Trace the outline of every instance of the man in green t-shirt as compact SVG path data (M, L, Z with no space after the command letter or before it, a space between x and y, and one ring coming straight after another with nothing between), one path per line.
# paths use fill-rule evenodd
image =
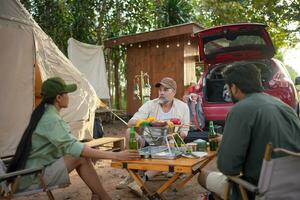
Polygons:
M236 62L224 69L223 76L227 85L234 105L231 109L227 116L222 139L217 158L217 166L220 172L212 172L210 169L202 170L198 179L200 184L219 196L223 198L224 186L227 178L223 175L234 176L242 174L242 178L254 184L258 183L259 176L264 155L265 148L267 143L271 142L274 147L280 147L298 152L300 151L300 121L293 109L289 106L278 99L262 92L263 88L261 82L261 76L259 71L254 64L243 62ZM237 190L233 188L231 199L241 199ZM249 199L255 199L254 194L249 193Z

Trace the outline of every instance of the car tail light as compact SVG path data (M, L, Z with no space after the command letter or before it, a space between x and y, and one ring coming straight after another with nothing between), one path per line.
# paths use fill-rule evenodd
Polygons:
M278 88L278 87L277 83L273 80L270 80L269 83L269 85L271 89Z
M278 71L269 82L269 85L271 89L278 88L278 87L282 88L286 88L290 86L289 85L288 81L285 80L284 78L285 78L284 74L279 71Z
M283 80L272 80L270 81L269 82L270 88L272 89L280 87L281 88L285 88L289 87L289 83L287 81Z

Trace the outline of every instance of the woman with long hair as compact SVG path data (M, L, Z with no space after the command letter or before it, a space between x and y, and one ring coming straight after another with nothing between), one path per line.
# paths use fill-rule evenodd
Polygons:
M68 107L69 100L68 93L73 92L77 89L76 83L67 85L64 80L58 77L54 77L46 80L42 85L42 94L43 98L41 102L32 113L29 124L25 130L18 146L15 154L8 168L8 172L40 166L45 166L45 170L43 176L47 186L62 185L67 185L70 183L69 174L75 168L79 175L92 192L92 199L111 199L103 187L91 162L90 158L99 159L106 159L125 160L138 159L140 155L135 151L108 152L93 149L78 141L70 132L70 128L59 114L60 109ZM18 190L36 189L40 187L38 184L38 178L33 174L28 176L22 177L18 186Z

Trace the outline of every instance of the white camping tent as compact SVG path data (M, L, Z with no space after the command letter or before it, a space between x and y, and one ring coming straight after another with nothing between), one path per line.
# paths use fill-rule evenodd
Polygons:
M104 57L103 50L102 46L93 45L80 42L72 38L68 39L68 56L72 63L78 70L84 74L95 90L97 95L101 99L110 99L108 84Z
M96 108L97 96L94 90L84 76L71 63L56 46L49 36L47 36L21 4L18 0L1 0L0 5L0 102L0 156L13 155L24 130L29 121L31 113L35 106L38 95L40 93L41 81L54 76L60 76L68 83L76 83L78 87L77 91L70 94L70 101L69 108L62 110L61 114L71 127L72 133L79 139L91 139L93 130L94 114Z

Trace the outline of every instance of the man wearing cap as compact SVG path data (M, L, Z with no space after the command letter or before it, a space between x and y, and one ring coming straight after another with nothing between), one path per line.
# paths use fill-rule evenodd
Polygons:
M33 112L29 123L23 135L8 169L9 172L41 166L45 166L45 170L43 176L47 187L60 185L60 186L70 184L69 173L75 169L92 192L92 199L111 199L104 189L92 164L90 158L99 159L115 159L119 160L138 159L139 157L136 151L110 152L93 149L78 141L70 132L70 128L59 114L60 109L68 107L69 100L68 93L73 92L77 89L76 84L66 84L62 78L54 77L46 80L42 85L42 101ZM38 177L34 175L30 175L21 178L18 189L20 191L35 189L40 188Z
M176 82L172 78L166 77L154 85L158 90L158 98L148 101L139 108L139 109L129 121L127 126L134 126L139 119L146 119L150 116L153 116L157 120L165 121L174 118L179 118L182 125L189 125L190 121L190 118L188 106L182 101L175 98L177 86ZM188 126L181 128L180 132L181 138L186 138L189 128ZM127 134L127 138L129 138L129 134Z
M176 82L170 77L165 77L157 83L155 85L156 88L158 88L158 98L148 101L139 108L139 109L129 121L127 126L134 126L138 120L142 119L146 119L150 116L155 117L156 120L162 121L166 121L172 118L177 118L181 120L181 125L188 125L180 129L180 136L184 139L187 135L189 128L190 118L189 109L187 105L182 101L175 98L177 86ZM128 186L132 189L136 191L140 191L137 185L133 182L129 175L127 178L126 178L117 185L117 189L121 189L126 188L129 183L132 183ZM142 148L146 142L138 135L136 135L138 143ZM129 141L130 134L128 129L126 133L126 140Z

